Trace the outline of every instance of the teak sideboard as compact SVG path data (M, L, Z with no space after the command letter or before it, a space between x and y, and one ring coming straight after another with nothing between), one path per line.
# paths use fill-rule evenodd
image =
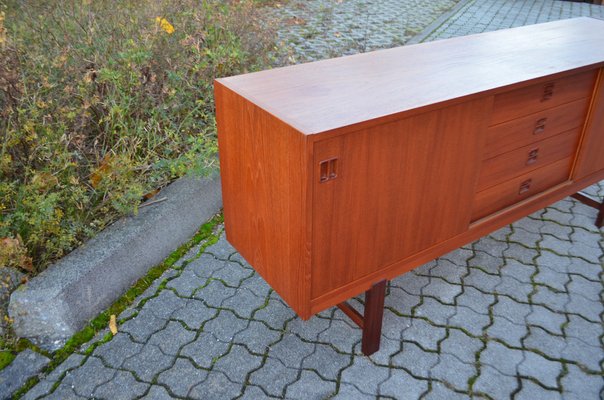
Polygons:
M366 53L219 79L214 82L226 234L228 240L303 320L336 304L363 328L363 353L370 354L379 348L385 282L397 276L604 179L604 21L588 18L578 18ZM366 291L364 316L346 304L344 300ZM597 224L602 226L602 204L578 193L576 197L600 210Z

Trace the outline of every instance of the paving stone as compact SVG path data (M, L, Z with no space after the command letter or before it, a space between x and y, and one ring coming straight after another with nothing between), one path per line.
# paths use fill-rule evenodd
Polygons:
M590 281L579 275L571 275L570 281L567 285L566 289L570 292L584 297L594 302L600 302L603 289L602 282L600 281Z
M236 288L226 286L221 282L217 280L211 280L207 285L197 290L193 296L197 299L201 300L210 307L216 308L220 308L225 300L231 297L235 296Z
M516 376L518 365L524 360L523 351L508 348L494 341L489 341L485 349L480 354L480 359L481 364L491 366L503 374L510 376Z
M298 370L288 368L280 361L269 356L266 360L264 365L259 369L253 372L250 377L249 382L254 385L261 386L269 395L281 398L288 385L298 380Z
M303 359L302 368L315 370L319 375L322 378L326 380L337 380L338 378L339 372L351 363L351 359L350 355L342 354L335 351L331 346L320 344L316 344L313 353Z
M294 319L290 321L287 325L287 331L293 333L294 333L303 339L309 341L317 341L319 338L319 334L329 328L330 320L326 318L322 318L317 316L313 316L309 320L305 321L299 318Z
M244 384L249 373L262 365L262 357L250 354L243 346L237 345L233 345L228 354L227 354L216 361L213 370L223 372L228 377L230 381Z
M225 262L224 267L212 273L212 279L216 279L222 281L227 285L231 287L239 287L245 279L252 277L253 272L249 270L244 268L239 264L235 262Z
M151 385L150 389L149 390L145 396L141 397L141 400L169 400L173 399L164 387L156 385Z
M255 321L250 321L248 327L235 335L234 340L237 343L244 344L252 353L262 354L266 353L270 345L275 343L282 337L280 332L269 328L261 322Z
M581 340L587 344L597 347L603 344L601 340L604 333L604 325L601 323L595 323L589 322L582 318L571 314L568 314L568 323L564 329L566 335L574 337Z
M15 359L6 367L0 371L0 398L10 398L14 392L26 383L28 379L38 374L51 361L46 357L29 349L25 349L19 353Z
M444 256L436 260L434 265L429 271L429 276L434 277L439 277L449 282L456 284L461 284L461 278L468 273L465 263L456 264L448 259Z
M99 386L113 379L117 371L104 366L99 358L93 357L89 357L82 366L74 370L63 379L61 384L72 388L78 396L87 397L93 397L94 390Z
M219 340L224 342L228 342L232 341L234 336L238 333L246 329L249 323L249 320L241 319L237 317L234 313L228 310L221 310L217 317L207 322L203 331L210 332Z
M427 286L423 288L423 296L430 296L435 298L446 304L450 304L453 305L455 299L462 291L462 285L451 284L440 278L431 278L430 282Z
M477 369L473 362L471 363L465 363L453 355L445 353L441 353L438 358L438 362L431 370L432 377L442 381L446 381L455 387L461 390L468 390L468 383L469 379L477 374Z
M524 360L519 364L518 369L519 374L526 377L532 377L538 380L541 384L554 390L559 390L557 379L562 371L562 364L548 360L540 355L532 352L524 352Z
M181 348L185 345L193 341L196 335L196 333L185 328L180 322L170 321L164 329L152 335L147 344L154 344L158 346L164 354L176 356Z
M260 400L273 399L276 397L270 396L269 396L260 388L256 386L252 385L246 385L245 390L243 396L238 400Z
M254 319L262 321L272 328L278 330L284 330L288 322L296 317L295 313L287 306L280 301L274 298L270 298L269 303L267 307L259 310L254 314Z
M423 299L423 303L415 309L415 316L420 317L424 317L428 318L431 322L435 324L444 326L448 324L449 319L453 316L458 312L458 308L442 304L431 298L425 297Z
M532 305L532 311L526 318L527 323L531 325L539 326L552 333L562 335L562 331L561 326L566 322L566 318L564 314L555 313L542 306L536 305Z
M590 375L586 374L578 367L572 364L567 364L568 372L561 380L561 384L564 389L564 399L571 400L581 400L602 398L602 393L604 386L604 377L600 375Z
M302 371L301 375L299 380L288 386L286 393L286 398L290 399L309 400L320 400L329 398L336 390L336 383L334 382L326 381L322 379L313 371Z
M377 393L380 384L389 378L389 373L387 369L382 369L374 368L372 363L366 358L355 358L353 365L352 365L343 370L341 377L341 382L349 383L357 387L362 393L369 394Z
M361 341L361 330L356 327L352 327L344 321L333 319L328 329L319 334L319 342L332 344L338 351L345 353L353 353L355 345Z
M438 362L438 353L426 352L413 343L405 342L404 341L401 352L392 357L392 365L396 367L404 368L414 376L427 379L431 378L431 370Z
M512 277L503 275L499 283L495 289L496 293L510 297L515 300L519 302L524 302L526 303L530 301L529 297L534 290L531 284L524 284Z
M165 355L158 346L152 344L148 344L143 347L140 353L126 360L123 366L123 368L133 372L137 377L143 381L151 383L153 382L153 378L160 372L172 366L175 357L171 356Z
M600 316L602 312L602 302L595 302L588 299L582 296L574 295L574 294L570 296L569 302L565 306L566 312L577 314L590 321L596 322L601 320Z
M461 328L476 336L480 336L482 333L484 328L490 324L490 317L484 314L480 314L469 308L464 306L458 306L456 310L455 314L451 316L447 322L448 327L449 326Z
M392 286L388 294L385 299L385 307L389 307L401 313L406 314L410 314L411 309L419 304L421 300L420 296L413 295L406 292L402 289L398 287Z
M265 298L269 296L272 289L270 287L266 282L259 274L253 273L252 275L242 281L240 285L240 289L248 289L257 296L261 298Z
M529 327L530 333L523 341L524 348L531 350L535 350L544 354L551 358L558 359L562 358L563 352L567 345L565 338L562 336L553 335L538 327Z
M255 312L264 306L267 299L256 296L255 294L248 289L238 289L233 297L227 299L222 303L222 307L231 309L239 316L242 318L248 319L252 317Z
M140 353L143 347L143 345L132 341L126 333L118 332L110 341L96 348L94 352L94 355L101 358L106 364L113 368L120 368L126 360L136 354Z
M291 334L285 334L279 342L272 346L269 352L269 356L279 360L286 366L290 368L300 368L304 359L310 356L314 350L314 345L303 341L295 335Z
M381 367L390 366L391 357L400 352L402 344L401 340L395 340L382 336L380 339L380 346L379 350L371 355L370 358L373 363ZM362 353L361 341L355 347L354 353L358 355Z
M48 379L43 379L38 383L31 389L26 393L25 393L21 399L26 400L35 400L47 395L52 391L56 382Z
M577 274L591 280L596 281L600 280L600 275L604 269L601 265L593 264L579 258L573 257L568 258L569 262L567 268L568 272L573 274Z
M192 271L194 270L186 269L182 271L179 277L176 278L169 281L166 286L167 287L175 290L180 296L189 297L198 289L206 284L207 280L206 278L200 278Z
M212 255L203 253L199 258L187 264L187 266L183 269L187 271L192 271L195 275L205 281L213 275L217 271L224 268L226 261L217 259Z
M339 400L348 400L352 399L359 400L375 400L375 395L368 395L362 392L355 386L351 384L347 383L341 383L338 392L332 399Z
M489 307L495 302L495 295L488 293L484 293L470 286L464 285L464 289L463 294L456 298L456 306L464 306L471 309L475 312L481 314L488 314Z
M465 288L473 287L478 289L483 292L494 292L496 287L500 283L501 277L497 275L487 273L479 268L474 268L470 267L472 268L468 268L469 274L463 277L463 283Z
M448 336L445 340L441 342L440 349L440 353L453 355L465 363L472 364L476 361L476 354L483 346L482 340L473 338L460 331L455 329L450 329Z
M181 397L188 397L189 393L193 387L205 380L208 375L207 371L196 368L188 359L178 358L174 364L170 369L159 374L157 382L170 388L170 391Z
M119 328L121 332L127 332L137 343L145 343L152 334L162 329L167 324L166 320L156 317L151 310L147 308L141 311L137 316L137 317L127 321Z
M422 295L422 289L427 286L430 282L430 278L426 276L418 275L411 272L402 275L396 278L391 281L391 285L399 288L412 295Z
M379 394L383 396L389 396L395 398L419 399L422 394L428 390L428 380L420 380L413 377L405 371L401 369L392 368L390 371L390 377L379 385Z
M196 364L204 368L211 368L214 360L227 353L230 346L229 344L216 338L211 332L202 332L194 342L184 346L181 350L180 355L191 358Z
M189 393L188 398L203 400L214 400L233 399L238 397L241 393L243 388L240 384L236 384L228 380L228 379L223 373L216 371L211 371L205 381L193 387Z
M522 387L520 391L516 394L515 399L530 400L538 399L543 400L560 400L563 398L560 392L548 390L545 390L540 386L536 384L529 380L523 379L521 381Z
M517 390L518 386L517 378L502 374L501 372L488 365L482 365L480 374L473 385L473 391L485 393L495 399L506 399L511 398L511 395Z
M110 381L100 385L94 390L93 395L96 398L103 398L119 400L127 400L139 397L145 393L150 385L136 381L131 373L123 371L116 371L115 376Z
M537 272L537 268L533 265L528 265L520 263L514 260L509 260L507 264L501 271L502 276L508 276L515 279L520 282L528 284L531 284L531 276Z
M468 397L467 395L458 393L455 392L443 384L439 382L433 381L431 389L422 399L437 400L444 400L467 399Z
M422 319L415 318L411 320L411 325L403 330L403 337L405 341L415 342L424 349L427 350L437 351L439 347L439 343L446 337L446 329L434 326Z
M556 310L557 312L564 313L566 308L567 304L570 300L569 294L565 292L556 292L547 287L541 286L536 286L536 289L534 293L531 298L531 303L536 304L545 305L552 309Z
M201 300L193 299L187 299L186 305L173 313L171 319L183 322L187 327L193 330L199 330L205 322L213 318L218 314L218 310L207 307Z
M77 400L86 399L90 397L84 396L80 396L75 393L73 388L69 385L62 383L50 394L43 399L48 400Z
M226 235L222 234L219 238L217 242L210 246L206 248L205 252L214 255L216 258L226 260L232 254L237 251L230 245L226 239Z
M506 296L498 296L497 303L493 305L492 310L494 316L501 317L514 324L519 325L524 325L526 322L526 317L532 312L531 307L529 304L520 303Z
M603 371L602 364L604 357L601 346L596 347L589 345L582 341L573 337L566 337L566 343L567 345L562 352L562 357L565 359L574 361L584 366L590 370L599 373Z
M154 316L160 319L167 320L177 311L185 306L188 300L180 297L179 298L176 294L169 290L162 290L157 297L152 298L146 302L141 311L141 313L150 310Z

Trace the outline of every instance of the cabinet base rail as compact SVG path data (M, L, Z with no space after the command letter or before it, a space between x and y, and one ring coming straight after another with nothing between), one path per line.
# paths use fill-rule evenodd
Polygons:
M599 212L595 222L596 227L602 228L604 221L604 202L601 203L591 197L586 195L581 192L577 192L570 197L572 197L584 204L591 207L596 208Z
M362 329L362 353L368 356L379 350L381 336L383 315L384 301L388 280L383 280L372 285L372 287L365 292L365 306L363 316L355 309L346 302L339 303L337 306L356 324Z

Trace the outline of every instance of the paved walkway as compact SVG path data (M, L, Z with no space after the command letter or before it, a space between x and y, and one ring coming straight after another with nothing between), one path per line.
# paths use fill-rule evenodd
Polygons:
M450 399L476 397L491 399L599 399L604 393L603 307L604 235L593 226L596 211L568 198L394 280L387 298L381 351L368 358L360 354L360 331L338 309L330 309L303 323L222 237L202 254L195 248L163 276L122 315L119 334L89 354L83 349L45 377L24 398L86 398L129 399L136 398L263 399L268 398L313 399L333 398L342 399ZM497 28L586 14L604 17L604 7L554 1L521 1L481 0L467 3L424 38L430 40ZM303 2L362 9L366 11L348 17L393 18L394 27L384 26L384 32L395 32L402 16L394 16L387 4L402 5L403 1L343 2ZM299 43L300 53L310 58L331 55L331 47L318 39L313 43ZM590 187L591 194L604 198L604 184ZM343 16L339 23L354 28ZM373 46L368 38L361 50ZM294 13L289 7L283 13Z

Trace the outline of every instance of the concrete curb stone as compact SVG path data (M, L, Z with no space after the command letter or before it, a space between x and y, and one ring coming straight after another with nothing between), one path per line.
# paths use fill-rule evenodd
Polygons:
M220 182L218 174L209 178L181 178L162 190L155 198L165 200L140 209L138 215L121 219L77 249L12 293L8 311L13 321L13 328L17 336L29 339L42 348L53 351L63 346L67 339L82 328L86 323L108 307L152 267L159 264L174 250L191 238L200 226L220 210L222 203Z

